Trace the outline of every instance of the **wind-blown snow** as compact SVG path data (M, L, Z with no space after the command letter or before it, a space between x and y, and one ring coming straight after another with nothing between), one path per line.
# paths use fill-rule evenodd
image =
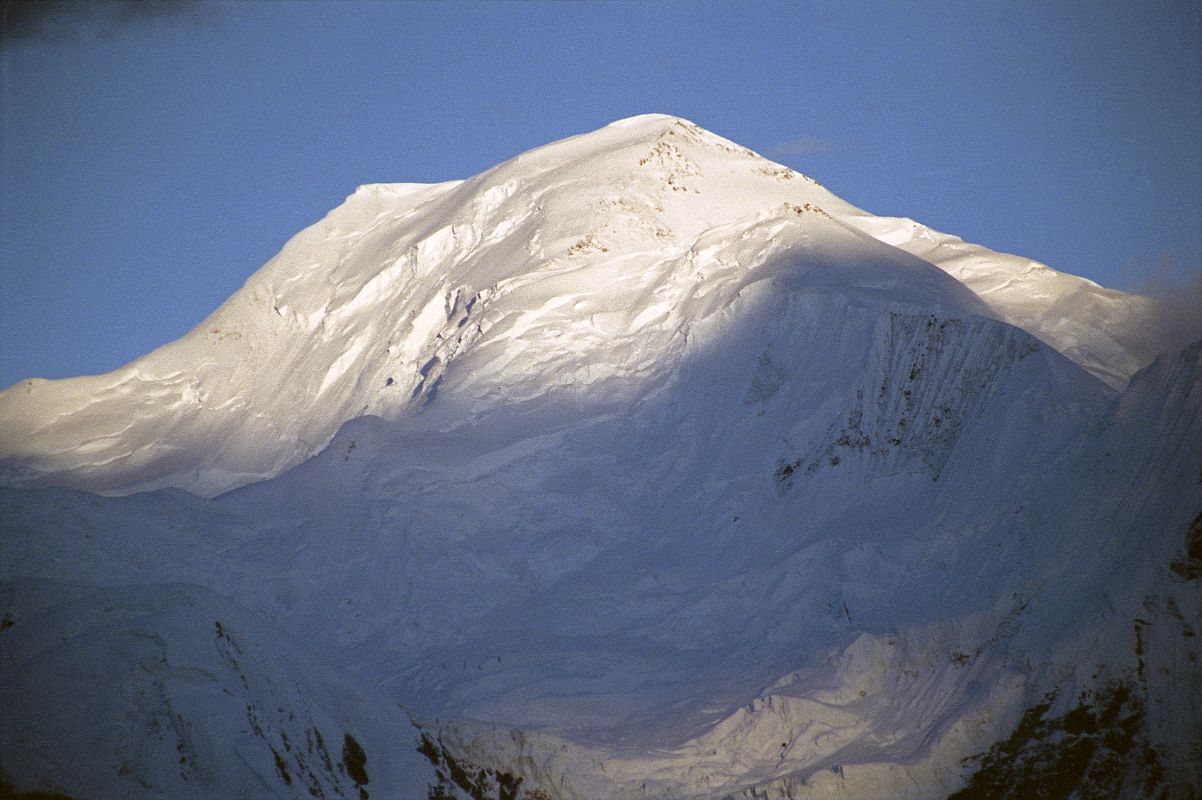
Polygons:
M1202 699L1196 641L1202 446L1202 365L1197 345L1136 372L1162 342L1135 325L1149 302L849 206L813 181L682 120L652 114L537 149L461 183L365 186L286 248L189 336L106 376L20 383L0 396L1 529L0 777L19 789L85 796L366 796L545 797L938 797L987 779L963 762L1007 738L1030 707L1068 715L1071 703L1122 689L1135 697L1125 750L1095 750L1081 785L1133 798L1150 779L1175 798L1199 779L1196 699ZM1004 764L1042 770L1037 740ZM99 722L95 736L78 732L78 714Z

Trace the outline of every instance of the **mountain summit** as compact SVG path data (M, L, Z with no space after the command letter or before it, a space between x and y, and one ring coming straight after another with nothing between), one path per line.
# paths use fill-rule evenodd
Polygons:
M529 392L569 379L581 385L665 366L679 350L690 324L720 310L784 262L845 266L807 278L888 292L894 302L992 316L1023 328L1117 387L1154 355L1166 332L1138 328L1155 310L1152 300L1109 291L1020 258L998 255L904 220L874 217L847 204L810 179L676 117L647 114L534 150L469 180L430 185L387 184L364 186L324 219L297 236L235 295L187 336L107 375L62 381L26 380L0 394L0 480L14 486L61 485L114 494L172 486L208 496L275 475L320 451L343 422L368 414L395 420L422 403L446 372L467 359L489 358L493 365L473 379L511 397L515 382Z
M0 779L7 790L83 797L774 798L1027 797L1053 786L1060 797L1186 797L1202 781L1197 621L1201 616L1202 343L1152 358L1178 331L1148 329L1156 304L899 219L876 217L847 204L812 180L679 118L648 114L531 151L464 182L368 185L292 241L194 332L106 376L20 383L0 394L0 647Z

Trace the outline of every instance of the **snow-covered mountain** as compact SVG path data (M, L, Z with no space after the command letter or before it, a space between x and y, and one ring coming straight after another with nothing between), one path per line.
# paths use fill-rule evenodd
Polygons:
M1154 357L1189 334L1158 305L898 219L875 217L842 201L815 182L681 119L652 114L533 150L465 182L366 186L292 242L192 333L106 376L20 383L0 394L0 781L11 789L79 797L912 798L1034 796L1031 781L1064 797L1192 797L1202 780L1202 680L1196 634L1202 615L1202 343Z
M513 381L525 382L527 394L569 379L582 387L614 377L667 369L689 323L726 307L761 263L802 251L814 263L870 265L891 301L934 309L958 296L961 312L995 316L1035 335L1117 387L1166 344L1184 337L1148 322L1159 317L1156 300L1118 293L1017 257L996 254L905 220L875 217L846 204L810 179L677 118L644 115L532 151L465 182L364 186L325 219L298 235L233 297L188 335L110 374L64 381L25 380L0 395L0 468L9 485L62 485L113 494L173 486L208 496L277 474L318 452L345 421L368 414L395 421L419 404L453 363L487 357L492 366L473 380L512 397ZM974 307L964 286L983 301ZM932 262L957 280L944 280Z

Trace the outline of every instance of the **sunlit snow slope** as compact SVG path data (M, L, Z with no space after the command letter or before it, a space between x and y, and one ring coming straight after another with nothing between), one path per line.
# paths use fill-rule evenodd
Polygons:
M1202 342L1150 360L1171 333L1142 327L1155 304L847 205L810 180L678 118L645 115L530 152L466 182L366 187L291 243L195 332L108 376L18 384L0 397L0 774L3 790L91 797L593 798L859 798L1194 797L1202 779L1202 683L1197 640L1202 601Z
M1171 332L1147 323L1157 312L1155 300L1108 291L1017 257L999 255L903 220L872 217L842 201L809 179L679 119L652 115L628 120L526 153L466 182L364 186L326 218L297 236L222 307L184 338L107 375L59 381L24 380L0 394L0 481L17 486L62 485L115 494L171 486L208 496L277 474L319 451L343 422L367 414L393 419L424 401L449 365L469 354L488 352L491 364L479 380L510 393L512 380L541 386L547 375L585 385L609 376L656 370L684 320L709 313L727 300L729 286L773 252L799 248L860 249L878 259L909 265L894 277L903 291L920 292L940 284L938 278L892 245L941 266L985 301L976 311L1023 327L1117 387L1154 355ZM943 293L966 293L959 283L943 281Z

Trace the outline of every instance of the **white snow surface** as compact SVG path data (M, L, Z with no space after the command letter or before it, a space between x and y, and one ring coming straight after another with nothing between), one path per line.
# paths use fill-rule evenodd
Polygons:
M651 379L671 366L691 323L728 308L734 297L782 263L858 264L859 275L897 303L934 308L949 305L1018 325L1119 388L1167 342L1180 343L1184 332L1158 324L1158 301L1108 290L1017 257L997 254L906 220L874 217L840 200L810 179L678 118L647 114L531 151L469 180L430 185L386 184L364 186L321 221L302 232L205 321L185 337L106 375L54 381L27 379L0 393L0 482L15 486L63 485L114 495L173 486L208 497L277 474L320 451L342 423L365 414L395 420L422 403L452 363L472 361L480 409L500 397L542 393L551 383L585 386L621 376Z
M814 182L679 118L649 114L534 150L464 182L367 186L294 240L192 333L106 376L17 383L0 397L0 780L16 789L86 797L424 797L441 779L443 796L583 798L928 798L952 795L973 772L964 760L1008 737L1026 708L1053 695L1053 713L1116 681L1133 686L1143 704L1141 741L1156 752L1167 797L1185 797L1202 780L1196 633L1202 602L1188 543L1202 506L1202 343L1151 360L1186 331L1148 328L1157 305L897 219L872 217ZM492 774L473 788L453 779L450 761ZM431 763L416 752L420 735L439 751ZM1140 797L1132 777L1117 796Z

